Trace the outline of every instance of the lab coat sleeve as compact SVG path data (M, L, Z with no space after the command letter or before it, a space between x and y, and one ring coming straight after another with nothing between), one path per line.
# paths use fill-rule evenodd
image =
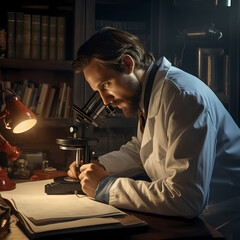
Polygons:
M180 216L188 218L192 218L199 215L207 203L209 191L209 187L215 156L215 143L216 139L215 128L210 114L201 96L189 94L188 92L181 92L168 92L167 95L172 97L166 97L162 104L161 112L155 118L155 122L161 121L166 131L167 146L165 159L161 159L159 152L160 146L153 145L153 152L149 157L155 172L155 173L164 171L167 176L162 178L160 173L158 178L151 182L141 181L135 181L129 178L118 178L113 184L109 193L109 204L121 208L135 210L163 215ZM154 143L156 135L164 134L160 130L155 127L154 132L153 141Z
M141 162L139 154L140 149L140 145L139 141L136 137L132 137L132 140L121 146L120 150L111 152L99 157L99 161L105 168L105 169L110 175L120 177L131 177L135 176L144 172L144 169Z

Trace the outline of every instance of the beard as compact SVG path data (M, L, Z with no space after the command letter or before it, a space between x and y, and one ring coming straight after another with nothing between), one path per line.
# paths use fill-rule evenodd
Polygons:
M138 113L139 103L141 95L141 89L142 91L141 84L136 84L131 86L134 94L131 96L123 100L117 100L112 103L117 106L119 104L122 102L124 102L126 106L121 109L123 113L126 117L134 117Z
M140 96L135 96L133 97L126 102L126 107L124 107L122 108L123 114L127 117L134 117L137 113L138 112L139 102Z

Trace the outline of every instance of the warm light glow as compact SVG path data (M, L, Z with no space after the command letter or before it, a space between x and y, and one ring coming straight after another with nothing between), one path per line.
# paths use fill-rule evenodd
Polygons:
M35 119L28 119L22 122L17 125L16 126L13 130L13 133L21 133L26 131L32 128L37 122L37 120Z

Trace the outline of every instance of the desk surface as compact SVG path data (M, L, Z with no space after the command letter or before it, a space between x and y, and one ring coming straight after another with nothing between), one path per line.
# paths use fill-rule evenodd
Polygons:
M119 229L111 230L104 230L96 232L84 233L71 234L58 236L54 237L52 236L48 238L37 238L43 240L74 240L79 239L80 235L82 239L92 239L101 238L105 240L109 239L118 240L116 239L129 240L148 240L157 239L157 240L166 239L224 239L224 237L212 227L208 225L198 218L192 219L190 220L178 217L169 217L139 212L124 210L128 215L133 215L146 222L149 226L142 228ZM4 240L26 240L28 239L22 231L16 226L18 220L14 215L11 217L10 232Z
M182 218L161 216L137 212L129 211L124 211L130 215L133 215L147 222L148 226L143 228L114 230L109 230L87 233L83 233L63 235L54 237L52 236L48 238L44 237L39 239L50 240L74 240L79 239L79 235L82 239L101 239L101 238L105 240L110 239L138 240L165 239L224 239L222 235L213 228L206 224L198 218L193 219L189 220ZM11 221L10 232L4 240L26 240L28 239L20 229L16 226L17 220L16 216L12 216Z

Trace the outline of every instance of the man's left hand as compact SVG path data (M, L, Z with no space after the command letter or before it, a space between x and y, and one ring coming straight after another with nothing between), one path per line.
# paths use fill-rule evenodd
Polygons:
M80 179L83 192L89 196L94 198L97 187L100 181L105 177L109 175L110 174L106 172L101 164L97 163L88 163L90 164L85 164L80 167L80 172L79 179Z

